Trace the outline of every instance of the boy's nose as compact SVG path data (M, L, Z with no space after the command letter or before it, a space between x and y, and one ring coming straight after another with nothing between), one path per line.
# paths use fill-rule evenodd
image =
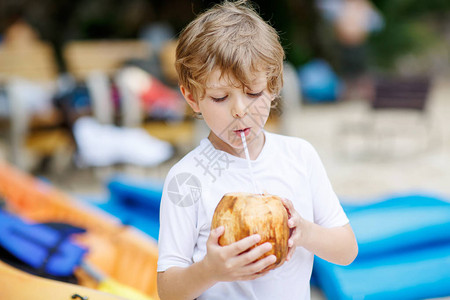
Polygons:
M234 104L231 111L233 117L236 118L243 118L247 113L246 111L247 109L245 105L241 99L236 99L238 100L234 101Z

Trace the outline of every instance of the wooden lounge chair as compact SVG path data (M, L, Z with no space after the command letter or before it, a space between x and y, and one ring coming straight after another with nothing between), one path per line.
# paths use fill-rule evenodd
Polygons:
M368 110L358 121L345 121L340 127L337 142L345 156L350 156L360 158L383 158L404 157L410 154L416 154L429 148L432 140L431 125L426 108L431 88L431 79L427 77L411 78L388 77L375 79L373 97Z

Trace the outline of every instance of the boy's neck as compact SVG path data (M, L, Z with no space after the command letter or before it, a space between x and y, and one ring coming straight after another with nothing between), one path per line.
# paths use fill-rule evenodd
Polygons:
M215 149L220 150L226 152L231 155L242 158L246 159L245 153L243 148L239 149L235 149L223 141L219 138L211 131L208 138L211 143ZM251 160L255 160L261 152L264 146L266 139L264 131L261 131L259 135L250 143L248 143L248 149Z

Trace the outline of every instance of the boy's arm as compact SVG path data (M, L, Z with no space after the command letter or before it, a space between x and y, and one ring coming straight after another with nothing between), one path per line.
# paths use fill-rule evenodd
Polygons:
M185 268L177 267L173 267L164 272L159 272L157 275L158 292L160 299L194 299L206 290L215 284L216 282L212 277L207 275L205 271L204 262L201 261Z
M287 259L291 258L297 246L301 246L321 258L330 262L341 265L348 265L357 257L358 249L356 239L350 224L342 226L330 228L326 228L302 218L294 208L292 202L286 199L283 199L285 205L288 210L289 214L288 226L292 229L292 233L288 242L289 250Z
M211 231L210 235L207 242L207 253L204 259L187 267L172 267L163 272L158 272L158 291L160 299L194 299L216 283L220 281L252 280L265 275L268 271L260 272L276 261L276 256L270 255L257 261L255 261L272 248L271 243L264 243L250 250L249 249L260 241L260 235L252 235L234 243L223 247L218 244L218 239L224 232L224 227L222 226Z
M356 257L358 252L358 248L355 237L350 224L338 227L330 228L326 228L306 220L302 220L303 223L302 228L302 246L319 257L330 262L341 265L350 265Z

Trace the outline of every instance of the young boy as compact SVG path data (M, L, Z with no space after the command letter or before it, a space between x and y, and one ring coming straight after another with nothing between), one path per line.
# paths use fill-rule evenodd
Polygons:
M159 238L158 287L160 299L310 299L309 285L314 255L338 264L350 264L357 255L357 244L347 218L330 184L322 164L314 148L302 139L273 134L263 130L272 104L279 94L282 84L282 68L284 53L275 30L261 19L245 1L225 2L200 15L184 29L180 36L176 56L176 64L182 94L195 113L200 114L210 129L209 136L201 141L200 145L178 162L170 171L165 181L160 214L161 226ZM290 215L288 223L292 233L288 242L288 260L279 268L266 272L259 272L276 261L273 255L257 260L261 255L270 250L271 245L266 243L251 249L260 239L260 235L253 235L224 247L218 245L218 238L228 229L221 227L210 231L213 213L222 196L229 192L255 192L245 155L241 138L244 132L258 191L281 196Z

